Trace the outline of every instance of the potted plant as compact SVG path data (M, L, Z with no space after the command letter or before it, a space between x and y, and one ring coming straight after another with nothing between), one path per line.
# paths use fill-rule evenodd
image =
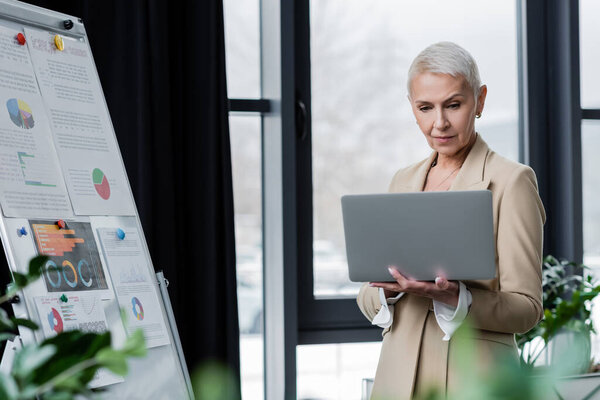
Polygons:
M590 316L591 312L591 302L600 292L600 287L590 274L586 278L574 272L585 271L588 267L576 263L558 259L550 255L544 258L542 272L544 316L543 320L531 330L524 334L517 335L517 344L520 350L520 358L522 366L532 369L541 356L545 355L547 364L555 363L568 353L569 367L564 369L573 374L584 373L589 369L591 350L590 334L595 330Z

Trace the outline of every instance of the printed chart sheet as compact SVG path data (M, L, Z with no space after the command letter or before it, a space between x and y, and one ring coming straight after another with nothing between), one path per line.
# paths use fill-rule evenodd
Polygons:
M170 342L155 286L156 280L150 272L150 267L143 248L139 232L134 228L123 229L125 236L123 240L118 237L114 228L98 228L98 234L118 301L120 307L126 311L127 318L126 327L129 333L139 328L143 329L148 348L170 344Z
M57 50L54 41L54 34L36 29L25 28L32 61L43 99L47 107L54 140L74 210L76 215L135 215L135 210L112 127L92 58L86 43L72 38L64 37L64 51Z
M42 98L39 90L27 47L19 44L15 38L18 31L0 26L0 201L4 215L10 217L24 216L43 217L72 217L72 209L60 168Z
M107 331L108 327L106 318L100 297L96 294L90 293L85 293L77 295L71 295L63 297L58 295L39 296L34 299L41 323L42 329L45 337L50 338L61 332L78 329L83 332L102 333ZM92 387L98 387L124 381L123 378L101 369L96 374L90 385Z
M53 221L43 220L30 220L31 229L38 254L50 257L43 268L43 278L48 292L81 291L99 290L108 289L108 285L100 259L99 254L90 224L85 222L69 222L65 229L60 229Z

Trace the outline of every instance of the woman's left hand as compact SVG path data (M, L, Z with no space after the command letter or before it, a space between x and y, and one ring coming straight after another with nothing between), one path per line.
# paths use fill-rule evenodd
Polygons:
M373 287L383 288L386 292L408 293L430 298L437 301L447 304L454 307L458 306L459 290L459 285L457 281L450 281L443 277L437 277L434 282L418 281L404 277L395 267L389 267L388 270L396 282L370 282L369 285Z

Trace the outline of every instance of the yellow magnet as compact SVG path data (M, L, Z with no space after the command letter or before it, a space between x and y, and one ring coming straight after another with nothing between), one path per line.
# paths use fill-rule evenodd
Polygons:
M55 35L54 40L55 45L56 47L59 51L63 51L64 49L64 43L62 37L59 35Z

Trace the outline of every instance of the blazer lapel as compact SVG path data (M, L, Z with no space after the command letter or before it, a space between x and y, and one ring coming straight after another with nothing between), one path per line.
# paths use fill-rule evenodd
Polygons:
M453 182L449 190L484 190L488 188L490 180L484 176L486 160L489 152L489 149L486 143L478 133L477 138L462 167Z
M423 189L427 175L431 165L437 156L437 152L433 151L430 155L427 160L423 161L416 171L415 171L410 179L404 184L398 187L403 192L419 192Z

